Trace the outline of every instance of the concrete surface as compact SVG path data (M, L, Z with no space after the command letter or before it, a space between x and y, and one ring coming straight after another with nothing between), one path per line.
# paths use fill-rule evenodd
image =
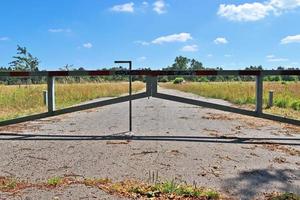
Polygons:
M23 180L38 181L45 181L49 178L56 176L74 175L86 177L110 178L114 180L136 179L148 182L149 174L158 173L160 180L170 180L174 179L191 183L195 182L199 186L211 187L234 196L238 199L253 199L265 192L280 191L300 192L300 128L280 123L203 108L152 98L138 100L133 102L133 128L135 136L131 138L115 138L127 134L128 126L128 103L124 103L86 111L0 128L0 176L12 176ZM13 197L0 192L0 199L52 199L58 196L62 199L119 199L97 190L80 186L74 186L56 191L45 191L27 190ZM158 89L162 92L197 99L205 99L196 95L170 90ZM207 101L230 105L227 101L206 99Z

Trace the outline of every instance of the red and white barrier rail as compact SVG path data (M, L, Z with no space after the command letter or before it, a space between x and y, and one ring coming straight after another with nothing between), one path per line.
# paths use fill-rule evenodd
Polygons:
M300 70L207 70L185 71L174 71L152 70L116 70L118 71L110 70L95 70L93 71L48 71L32 72L20 71L0 72L0 77L25 77L38 76L55 77L78 76L102 76L121 75L154 76L172 76L176 75L187 76L224 76L228 75L241 76L256 76L263 75L261 76L280 75L295 75L300 76Z

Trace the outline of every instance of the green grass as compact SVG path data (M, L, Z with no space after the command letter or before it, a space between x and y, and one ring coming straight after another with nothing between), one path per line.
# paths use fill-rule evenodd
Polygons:
M170 89L174 89L195 94L206 97L226 100L235 104L242 105L248 105L253 106L255 103L255 82L188 82L181 84L165 83L161 83L160 86ZM287 82L283 84L279 82L264 82L264 92L263 96L264 100L264 107L266 108L268 103L268 99L269 91L272 90L274 91L274 108L267 111L277 114L298 118L300 118L300 82Z
M47 85L30 85L12 86L0 85L0 120L10 119L30 114L37 113L46 112L47 109L43 102L43 90L46 90ZM128 93L128 83L124 82L114 82L110 83L108 82L106 83L96 83L74 84L56 84L56 105L58 109L68 107L76 104L95 99L105 97L116 97L126 93ZM135 92L140 90L144 88L144 84L140 82L133 82L133 91Z
M6 189L11 190L15 189L17 185L17 181L13 179L11 179L7 181L2 184L0 184L0 191L2 189Z
M201 197L207 199L217 199L221 198L219 193L215 191L210 189L198 188L197 187L185 184L181 184L177 183L174 181L167 181L165 182L157 183L151 186L146 186L142 184L141 185L137 185L133 184L133 185L129 191L129 192L138 194L142 196L146 196L149 198L161 196L167 196L186 197L190 197L197 198Z
M51 186L55 186L59 185L62 181L62 178L58 177L55 177L51 178L47 180L47 184Z
M6 177L0 177L0 192L5 192L13 194L20 193L26 189L33 188L40 190L56 190L58 187L63 188L73 185L83 185L99 189L109 194L132 199L178 199L187 200L191 199L212 200L225 200L234 199L226 195L222 194L214 190L202 187L198 187L195 185L189 185L185 183L179 183L175 181L165 181L152 184L148 184L140 181L130 180L115 182L107 178L80 178L78 179L74 177L54 177L50 178L45 182L38 182L18 181L18 179L13 179ZM273 192L264 194L261 199L272 200L300 200L299 194L291 193L283 193Z
M275 196L270 198L270 200L300 200L300 195L295 194L291 193L282 193L284 194L276 195Z

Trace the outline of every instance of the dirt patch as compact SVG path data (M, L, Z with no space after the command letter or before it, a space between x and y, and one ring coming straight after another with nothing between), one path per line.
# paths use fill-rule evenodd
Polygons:
M289 147L277 144L266 144L262 145L262 147L270 151L275 151L284 153L291 156L300 156L300 151L291 147Z
M207 114L206 116L202 116L202 119L211 120L217 120L230 121L235 119L225 114L212 113L208 112L210 113L205 113Z
M28 123L23 123L21 124L10 125L8 126L0 127L0 132L3 133L21 133L27 131L37 131L39 130L41 126L36 124Z
M203 130L206 132L208 132L208 134L212 136L218 137L222 134L218 131L213 129L204 128Z
M131 154L131 156L142 155L152 154L156 154L159 152L157 151L141 151L143 152L135 153Z
M273 160L273 162L280 164L287 163L287 159L283 157L275 157Z
M107 141L106 144L109 145L126 145L130 143L129 139L128 141Z

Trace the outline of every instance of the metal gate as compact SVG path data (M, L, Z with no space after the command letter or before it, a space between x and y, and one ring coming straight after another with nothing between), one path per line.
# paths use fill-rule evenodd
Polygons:
M187 71L172 71L150 70L131 70L131 61L120 61L119 63L129 63L130 67L130 70L126 70L112 71L108 70L86 71L53 71L31 72L22 72L18 71L6 72L0 72L0 77L29 77L42 76L47 77L48 103L48 112L43 113L19 118L0 122L0 126L3 126L39 119L84 110L125 102L129 102L130 106L129 113L129 123L130 131L132 130L131 101L139 99L149 97L157 98L167 100L209 108L229 112L250 116L282 122L300 126L300 121L298 120L263 113L263 76L282 75L295 75L300 76L300 70L209 70ZM159 93L157 89L158 76L256 76L256 109L253 111L222 105L171 95ZM129 95L120 97L113 99L100 101L82 105L56 110L55 105L55 77L80 76L111 76L114 75L123 75L129 77ZM146 91L138 94L131 94L131 76L146 76Z

